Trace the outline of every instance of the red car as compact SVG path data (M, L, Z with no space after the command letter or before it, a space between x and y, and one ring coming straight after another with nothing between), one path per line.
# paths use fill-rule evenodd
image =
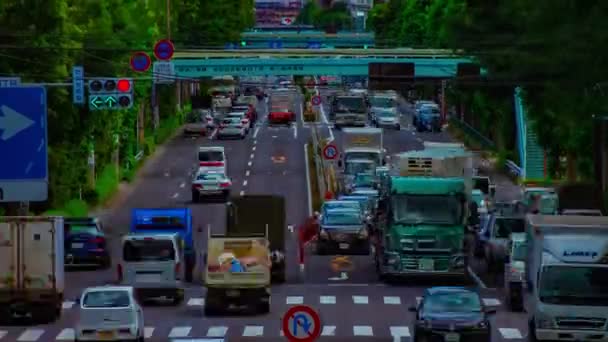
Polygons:
M295 114L292 110L285 108L271 108L271 109L268 115L268 120L270 124L289 124L295 120Z

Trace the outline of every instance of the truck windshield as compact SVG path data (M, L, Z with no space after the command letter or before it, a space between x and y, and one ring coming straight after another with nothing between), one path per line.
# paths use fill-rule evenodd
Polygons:
M357 159L369 160L373 161L378 160L378 153L372 152L350 152L346 154L346 161Z
M522 241L513 242L513 244L511 254L512 252L511 257L512 261L521 261L525 262L526 260L526 252L527 250L526 243Z
M387 108L391 108L395 106L393 99L389 98L381 97L373 97L370 99L370 103L372 107Z
M608 305L608 268L595 266L544 266L540 278L539 298L541 302L549 304L566 305L604 306Z
M361 223L361 220L359 212L352 210L347 211L328 211L323 218L324 224L329 225L357 225Z
M525 222L524 218L497 218L494 226L495 232L494 236L497 238L509 238L512 233L525 233Z
M428 195L398 195L393 197L392 202L394 220L400 224L437 224L456 225L462 223L463 209L460 200L454 196Z
M374 163L360 162L349 162L348 164L347 162L345 169L345 173L351 175L361 173L366 173L373 172L376 166Z
M366 107L363 98L359 97L338 97L334 105L334 110L337 112L364 112Z
M125 241L123 248L123 260L127 262L164 261L168 261L175 260L175 250L172 241L169 240L154 239L150 240L143 240Z

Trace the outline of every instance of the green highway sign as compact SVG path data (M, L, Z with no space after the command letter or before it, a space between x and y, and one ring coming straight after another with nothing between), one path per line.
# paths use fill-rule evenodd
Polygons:
M105 100L106 107L110 109L114 108L116 106L117 102L116 98L112 96L108 96Z

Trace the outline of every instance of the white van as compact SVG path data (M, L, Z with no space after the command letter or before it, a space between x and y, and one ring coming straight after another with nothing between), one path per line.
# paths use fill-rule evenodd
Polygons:
M179 305L184 299L184 292L181 280L184 276L184 242L178 234L138 234L125 235L122 240L122 259L117 271L120 284L126 286L133 286L139 299L144 300L163 297L171 299L175 305Z
M198 152L197 156L199 164L199 168L221 168L226 169L226 157L225 150L223 146L200 146Z

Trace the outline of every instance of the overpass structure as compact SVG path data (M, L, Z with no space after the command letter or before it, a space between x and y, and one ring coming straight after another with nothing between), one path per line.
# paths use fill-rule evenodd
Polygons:
M175 53L172 63L176 77L185 78L195 78L227 75L242 76L299 75L363 76L367 76L370 63L413 63L415 67L414 77L423 78L451 78L456 76L458 65L472 63L473 59L458 55L457 51L429 49L422 50L412 49L334 49L327 50L293 49L271 50L254 50L225 51L221 50L181 50Z
M322 31L309 30L295 31L291 30L289 31L250 31L241 33L241 47L248 48L321 48L325 47L348 48L362 48L375 46L375 37L373 33L367 33L339 32L334 34L326 33Z

